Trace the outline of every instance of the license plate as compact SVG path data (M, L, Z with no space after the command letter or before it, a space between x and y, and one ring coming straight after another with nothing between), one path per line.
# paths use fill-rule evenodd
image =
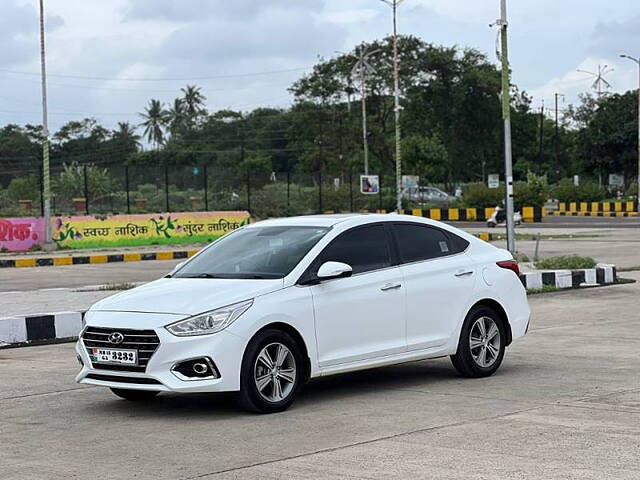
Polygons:
M91 358L93 362L98 363L133 365L137 365L137 351L134 350L99 348L91 348Z

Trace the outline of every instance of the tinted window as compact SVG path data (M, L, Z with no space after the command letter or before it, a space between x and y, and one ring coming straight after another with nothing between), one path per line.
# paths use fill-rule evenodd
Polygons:
M354 274L370 271L390 266L390 262L387 238L386 233L383 226L378 225L374 226L361 228L346 232L341 235L322 252L317 268L323 263L329 261L333 261L345 263L351 266Z
M447 232L450 241L451 253L459 253L465 251L469 245L469 241L466 240L450 232Z
M329 229L321 227L253 227L241 229L221 239L209 248L190 261L173 276L177 278L229 278L268 279L281 278L287 275L326 233Z
M400 258L403 262L407 263L441 257L452 254L452 246L449 237L442 231L438 229L424 226L405 224L396 224L392 227L399 249Z

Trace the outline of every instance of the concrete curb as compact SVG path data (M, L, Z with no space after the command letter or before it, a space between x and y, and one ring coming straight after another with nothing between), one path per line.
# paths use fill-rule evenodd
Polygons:
M53 343L57 341L71 340L77 337L83 326L84 312L59 312L57 313L0 318L0 347L14 346L43 343Z
M540 289L544 286L552 286L561 289L578 288L586 286L605 285L616 283L617 279L617 271L615 265L599 264L594 268L590 269L568 270L548 270L523 273L519 276L526 289Z
M196 254L200 250L183 250L179 251L165 251L136 253L126 252L121 253L82 255L54 256L50 256L10 259L0 259L0 268L13 268L34 267L57 266L65 266L87 264L99 264L125 262L132 262L156 260L171 260L186 259Z

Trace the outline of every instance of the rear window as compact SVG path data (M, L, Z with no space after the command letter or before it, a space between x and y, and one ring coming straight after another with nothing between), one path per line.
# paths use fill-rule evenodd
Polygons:
M394 237L398 246L400 258L403 263L408 263L438 258L459 253L465 250L470 243L456 235L434 227L420 225L406 224L394 224L392 227Z

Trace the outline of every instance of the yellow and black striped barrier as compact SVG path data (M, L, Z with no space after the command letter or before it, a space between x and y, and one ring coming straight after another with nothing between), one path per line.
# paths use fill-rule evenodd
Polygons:
M551 214L555 216L580 216L603 217L633 217L638 216L638 207L637 202L631 201L619 202L559 202L558 209Z
M35 257L12 259L0 259L0 268L14 268L56 266L83 265L84 264L100 264L124 262L131 262L157 260L173 260L190 258L200 250L182 250L180 251L166 251L134 253L83 255L55 256L51 257Z
M417 209L405 210L403 214L422 217L440 221L486 221L494 214L495 207L487 207L485 208L443 208ZM523 221L528 223L541 222L543 217L546 216L546 210L541 207L523 207L521 211ZM363 210L359 213L387 213L387 210L377 210L373 211ZM332 210L328 210L323 213L328 214L338 213Z

